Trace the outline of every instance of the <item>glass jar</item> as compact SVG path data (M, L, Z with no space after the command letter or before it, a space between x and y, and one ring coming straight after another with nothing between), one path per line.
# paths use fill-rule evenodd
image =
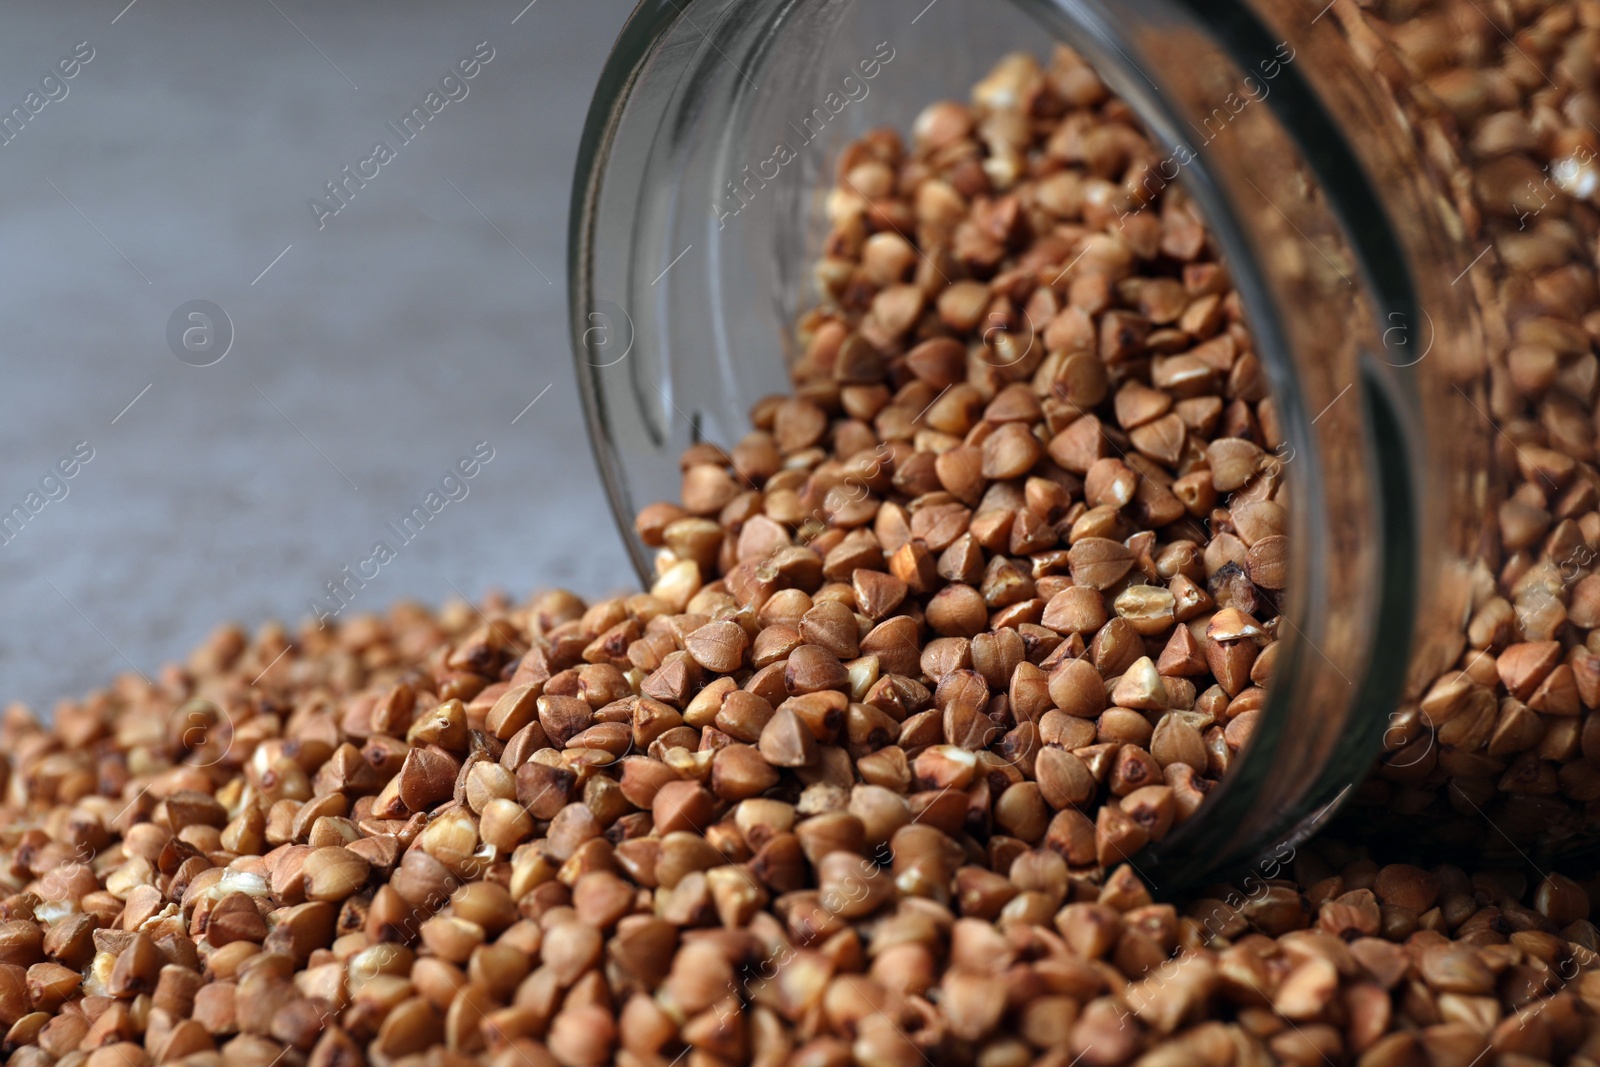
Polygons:
M677 494L679 453L694 442L736 442L757 399L788 390L797 321L818 299L810 271L829 232L827 189L840 148L876 126L907 131L928 103L966 95L1003 54L1069 45L1123 98L1163 153L1123 177L1128 213L1166 182L1179 182L1202 211L1239 292L1280 419L1282 442L1271 457L1287 480L1292 548L1280 656L1255 735L1199 813L1139 860L1140 869L1165 888L1251 861L1329 821L1341 807L1361 829L1404 829L1411 853L1468 849L1528 857L1571 853L1596 839L1600 798L1600 662L1584 628L1600 589L1584 586L1600 533L1594 492L1595 288L1595 78L1600 55L1600 5L1408 0L1196 3L1191 0L936 0L905 5L824 0L646 0L626 24L599 83L581 148L570 228L570 328L593 444L620 527L647 582L656 562L631 531L637 506Z

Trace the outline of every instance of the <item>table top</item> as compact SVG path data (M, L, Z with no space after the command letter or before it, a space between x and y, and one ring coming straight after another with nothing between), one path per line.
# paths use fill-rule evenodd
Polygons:
M182 656L220 621L301 620L343 570L369 575L346 610L375 610L404 597L435 603L500 587L517 596L557 583L593 597L634 584L588 450L566 336L564 275L567 209L575 147L597 71L631 4L562 0L336 5L280 0L199 9L167 0L103 4L17 3L0 12L0 322L0 608L0 698L44 710L136 669L147 674Z

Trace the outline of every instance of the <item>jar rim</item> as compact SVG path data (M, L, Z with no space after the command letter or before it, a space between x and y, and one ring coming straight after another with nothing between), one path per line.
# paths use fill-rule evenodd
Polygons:
M606 423L604 394L594 364L586 358L585 332L591 326L589 315L596 306L590 253L602 178L614 134L641 67L682 12L674 0L639 0L623 25L602 66L588 109L577 150L569 211L567 259L569 336L583 405L587 436L615 523L622 532L632 529L633 516L628 513L628 496L617 456L608 448L598 428ZM638 539L623 533L624 546L638 575L645 581L650 573L650 557Z

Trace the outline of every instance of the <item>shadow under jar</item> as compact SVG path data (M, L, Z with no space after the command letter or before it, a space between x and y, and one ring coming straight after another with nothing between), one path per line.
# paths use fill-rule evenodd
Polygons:
M697 442L737 442L758 399L792 389L788 371L805 355L795 327L819 301L813 270L829 233L828 196L840 151L874 127L907 131L931 102L964 98L1003 55L1071 46L1130 108L1157 150L1120 180L1129 213L1171 181L1199 208L1239 296L1277 413L1290 545L1276 664L1254 735L1197 814L1135 859L1163 889L1248 863L1330 821L1342 807L1354 829L1402 839L1407 850L1540 857L1588 849L1600 830L1600 616L1595 409L1600 303L1596 295L1600 4L1484 5L1469 0L1191 3L1184 0L938 0L925 6L820 0L667 0L639 4L601 76L581 148L570 229L570 326L593 446L640 576L654 579L653 552L631 533L638 506L676 491L679 454Z

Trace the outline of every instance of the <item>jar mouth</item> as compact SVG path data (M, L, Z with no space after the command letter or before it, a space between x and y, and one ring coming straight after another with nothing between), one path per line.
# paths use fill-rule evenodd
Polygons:
M1291 203L1288 179L1268 165L1253 177L1223 155L1227 142L1195 148L1180 177L1222 250L1242 302L1294 456L1291 571L1284 648L1256 732L1200 812L1135 860L1164 887L1197 882L1226 864L1249 863L1260 848L1323 823L1378 753L1388 717L1401 692L1419 598L1421 528L1411 435L1417 401L1403 366L1383 353L1381 325L1416 323L1419 306L1407 263L1375 188L1309 81L1289 62L1274 77L1272 92L1226 134L1249 125L1313 186L1314 195ZM825 42L789 32L805 13L826 24L852 6L844 0L765 5L739 0L644 0L629 18L601 75L580 146L569 233L570 317L573 348L595 454L618 525L630 533L642 477L630 470L617 434L643 435L657 450L672 451L670 423L691 442L710 434L697 409L687 413L663 390L655 357L666 345L665 316L630 314L667 300L656 287L679 263L672 256L698 232L715 251L717 231L684 229L685 204L712 190L681 188L703 177L694 160L675 157L694 123L725 121L730 128L699 147L724 157L761 91L782 92L767 75L783 49L823 49ZM1277 42L1248 4L1191 0L1013 0L1051 35L1081 52L1169 153L1188 143L1197 89L1166 60L1177 53L1236 77ZM1327 252L1302 231L1302 257L1326 275L1318 257L1348 284L1352 341L1320 351L1299 322L1267 238L1272 215L1303 231L1302 211L1326 226ZM625 314L631 351L619 365L594 352L595 313L609 307ZM648 584L653 573L651 553L637 538L625 535L635 567ZM689 309L725 324L730 311L713 286L706 302ZM1361 467L1360 487L1342 466L1353 461ZM676 485L668 479L653 495L670 498ZM649 411L666 411L664 422L653 426ZM813 249L787 249L804 262Z

